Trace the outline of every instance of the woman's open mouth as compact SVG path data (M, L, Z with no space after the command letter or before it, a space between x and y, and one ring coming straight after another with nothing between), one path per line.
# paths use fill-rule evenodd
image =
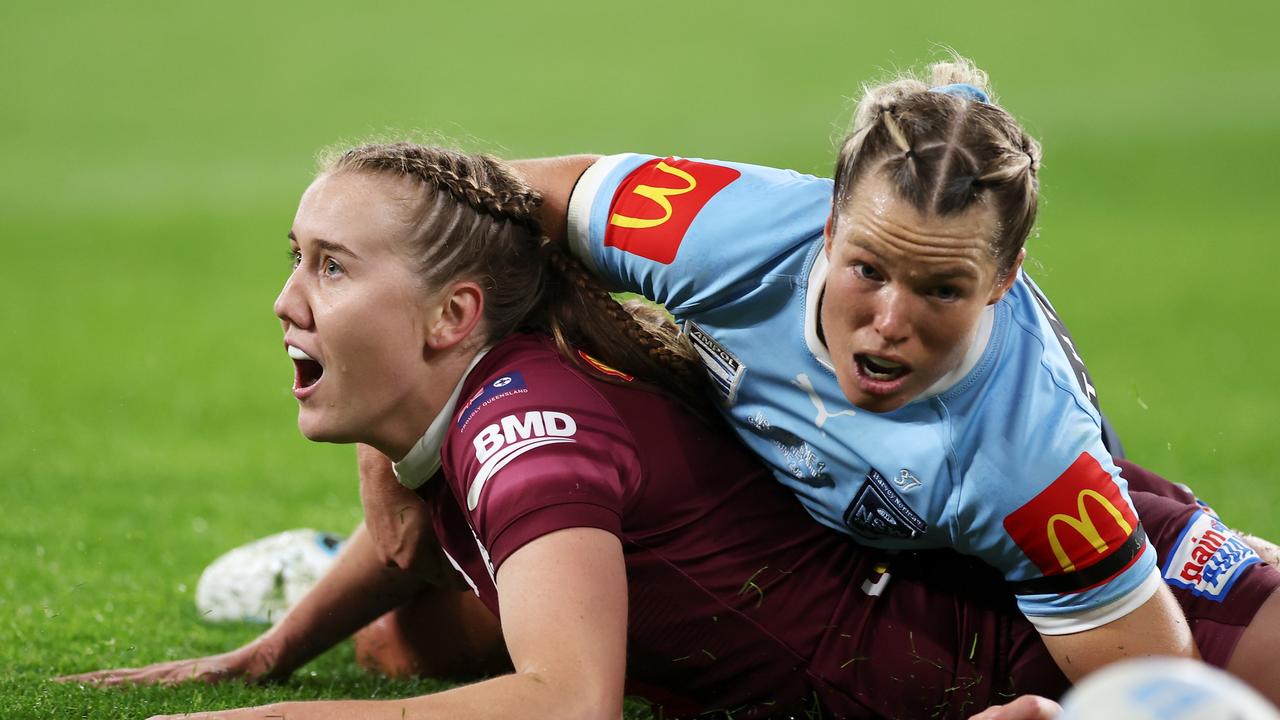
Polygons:
M324 371L322 364L312 358L304 351L294 345L287 345L288 356L294 361L295 373L293 391L296 398L302 399L310 395L322 378Z
M912 371L911 367L905 363L880 356L868 354L855 354L854 358L859 382L861 389L869 394L880 395L890 394L899 390L906 378Z

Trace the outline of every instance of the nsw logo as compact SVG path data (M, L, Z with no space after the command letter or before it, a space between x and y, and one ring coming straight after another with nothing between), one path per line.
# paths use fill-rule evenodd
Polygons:
M481 492L489 479L508 464L530 450L547 445L576 442L573 438L577 429L575 420L567 413L552 411L529 411L520 416L510 415L481 429L473 441L477 460L482 464L468 491L467 498L468 510L474 510L477 506Z
M862 486L845 512L844 520L851 529L873 536L913 539L924 535L928 528L927 522L891 487L889 482L876 469L871 469Z
M1257 553L1217 519L1203 510L1198 510L1188 521L1172 552L1166 558L1161 572L1169 584L1188 589L1195 595L1219 602L1223 600L1243 569L1261 561Z

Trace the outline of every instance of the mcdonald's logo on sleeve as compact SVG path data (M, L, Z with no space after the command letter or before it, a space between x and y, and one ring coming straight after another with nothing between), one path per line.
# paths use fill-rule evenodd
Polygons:
M690 225L709 200L741 175L739 171L729 167L677 158L668 158L646 162L626 177L614 193L603 244L663 264L672 263Z
M1079 583L1050 583L1061 591L1074 591L1105 582L1126 569L1145 547L1145 538L1134 510L1112 477L1088 452L1081 454L1070 467L1043 491L1004 519L1004 529L1046 577L1072 574L1082 579Z

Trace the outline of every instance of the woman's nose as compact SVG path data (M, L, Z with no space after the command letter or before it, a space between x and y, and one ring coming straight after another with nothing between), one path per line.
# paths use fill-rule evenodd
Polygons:
M286 281L275 301L273 307L274 313L285 325L303 328L310 328L312 319L310 309L305 297L297 271L295 270Z

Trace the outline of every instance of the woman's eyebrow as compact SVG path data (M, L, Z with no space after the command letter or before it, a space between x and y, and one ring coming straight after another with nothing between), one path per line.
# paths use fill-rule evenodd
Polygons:
M343 244L333 241L318 238L315 242L319 249L326 252L343 254L359 260L359 256Z
M320 238L317 238L314 242L318 249L326 252L343 254L356 259L360 259L356 253L346 246L340 243ZM288 239L296 243L301 244L292 230L288 235Z
M952 280L977 279L978 275L974 269L967 265L955 265L941 268L929 272L928 277L933 280Z

